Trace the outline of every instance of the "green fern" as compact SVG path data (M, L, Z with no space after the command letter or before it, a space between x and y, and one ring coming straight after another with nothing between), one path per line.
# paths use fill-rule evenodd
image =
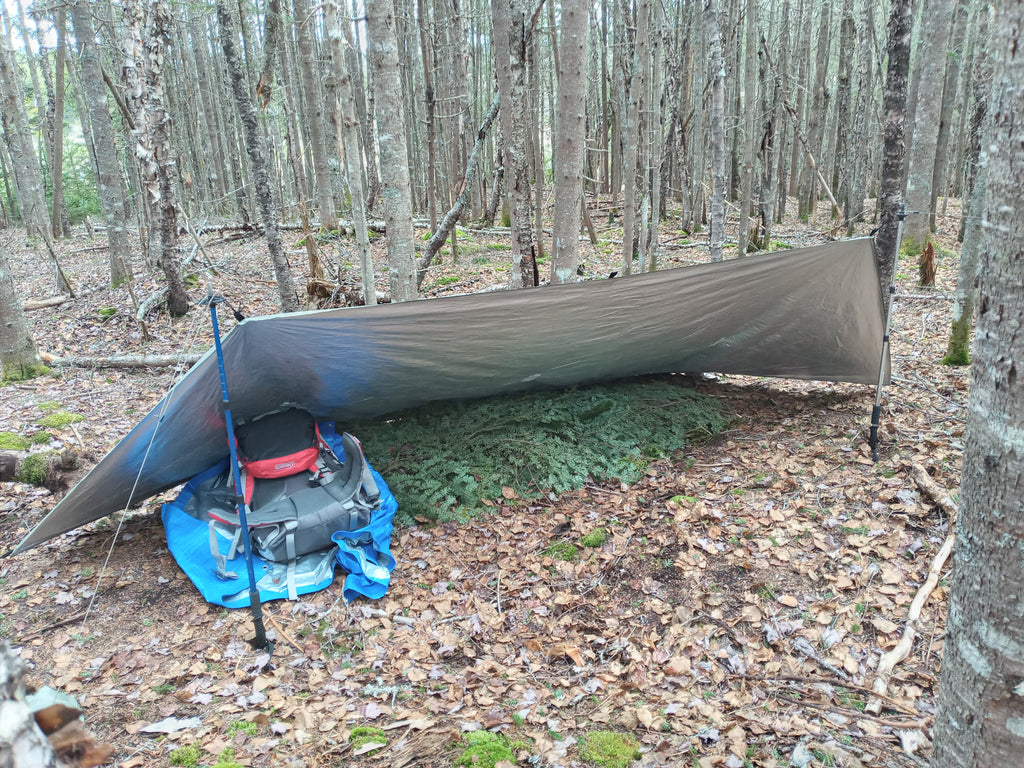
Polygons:
M582 487L590 479L615 479L629 484L640 479L651 460L679 452L690 438L709 437L727 425L716 400L674 383L650 380L505 396L470 402L444 402L394 415L385 421L367 421L344 426L361 439L368 458L383 475L399 501L400 518L461 518L482 508L482 500L501 498L504 486L514 489L517 499L527 502L551 491L560 493Z

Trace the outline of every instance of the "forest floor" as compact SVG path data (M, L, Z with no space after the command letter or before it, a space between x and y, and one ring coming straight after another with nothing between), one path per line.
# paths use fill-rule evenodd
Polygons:
M879 462L872 462L867 442L874 387L719 375L696 384L737 417L727 432L657 464L634 486L595 483L539 506L504 506L491 518L398 528L391 544L399 563L385 598L345 604L338 588L264 607L277 642L272 660L252 651L250 612L209 606L180 571L166 548L157 499L129 517L104 519L0 563L0 634L18 649L34 686L48 685L76 696L92 732L113 746L120 766L167 766L176 747L198 746L200 766L214 764L227 748L246 766L453 766L466 748L466 733L488 728L506 737L508 765L584 766L582 742L595 729L635 736L644 766L909 766L926 764L936 702L949 570L925 604L909 658L896 668L877 715L865 708L879 659L903 633L909 605L949 531L949 518L912 478L915 463L954 495L960 480L968 370L942 366L956 276L958 207L940 217L937 289L920 289L913 256L899 262L892 338L893 380L886 392ZM144 343L127 291L107 289L105 240L81 236L59 243L58 256L80 298L27 313L40 349L56 357L203 352L213 343L207 315L198 307L176 322L156 310L147 317L150 340ZM74 368L0 389L0 431L51 433L51 447L75 446L90 466L132 428L185 369ZM207 244L205 258L217 269L194 272L189 299L199 301L211 286L248 315L275 310L273 275L261 239ZM458 265L446 254L424 282L427 296L476 291L507 279L507 234L461 234ZM0 552L14 546L56 501L50 492L22 484L0 483ZM46 251L7 229L0 231L23 301L53 296L52 264ZM665 224L662 264L669 268L707 260L706 235L689 237ZM618 269L621 231L606 223L582 258L588 277ZM350 240L321 242L328 271L358 275ZM824 242L826 228L790 223L774 232L773 241L796 247ZM552 544L574 542L600 526L612 532L608 540L568 561L552 556ZM139 263L134 289L141 300L162 282ZM376 726L383 749L360 748L351 731ZM307 269L305 252L292 232L290 254L297 277ZM42 426L55 409L81 415L76 424ZM375 242L376 265L386 264L382 241Z

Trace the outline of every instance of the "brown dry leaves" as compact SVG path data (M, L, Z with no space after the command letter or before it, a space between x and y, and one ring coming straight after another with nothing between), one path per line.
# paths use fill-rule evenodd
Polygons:
M593 727L633 730L641 741L645 765L784 766L793 754L830 753L839 765L911 765L900 750L899 731L927 725L934 708L946 591L941 585L925 607L912 656L896 670L880 717L862 713L879 656L897 641L909 603L948 527L941 511L919 495L907 470L912 461L924 464L943 488L957 488L967 374L936 365L944 350L949 302L910 299L897 305L893 342L895 374L883 416L882 462L872 464L865 443L873 391L867 387L729 377L697 384L738 414L731 431L671 462L658 463L636 486L594 485L532 508L507 491L487 518L396 530L392 548L400 563L385 599L345 606L339 585L299 602L267 605L278 640L273 659L260 658L244 641L252 632L248 613L208 607L175 567L154 514L101 524L0 564L0 631L20 647L35 679L79 696L90 728L115 746L124 766L151 765L179 744L197 744L212 757L229 747L244 765L451 766L463 731L491 727L528 742L519 764L533 753L549 766L578 764L574 740ZM26 432L41 414L35 403L54 400L86 415L86 421L57 435L99 452L123 435L163 392L172 374L73 371L4 391L0 428ZM33 314L42 344L53 352L124 350L134 332L121 317L99 324L87 299ZM10 484L4 487L2 546L15 543L52 503L44 493ZM243 295L256 289L260 254L246 243L218 256L236 265L226 276ZM155 353L207 338L198 316L179 324L153 323ZM388 744L380 751L354 755L347 736L361 724L383 727ZM458 275L464 287L482 279L467 257L461 269L445 265L437 275ZM938 260L938 290L951 291L956 263ZM583 547L578 540L599 527L610 534L601 547ZM141 729L161 720L183 728L156 738ZM559 559L559 543L577 546L575 559ZM99 593L86 624L81 620L95 590ZM120 534L104 571L113 532Z

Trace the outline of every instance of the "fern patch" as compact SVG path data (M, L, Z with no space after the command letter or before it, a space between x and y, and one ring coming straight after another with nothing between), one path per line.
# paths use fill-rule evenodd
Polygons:
M503 496L502 503L526 503L550 492L561 493L582 487L588 480L618 480L628 484L640 479L651 461L680 452L689 441L708 437L725 428L727 421L716 400L679 384L661 380L632 380L622 383L504 396L469 402L444 402L400 413L386 419L354 423L344 427L360 438L367 456L384 477L399 501L399 518L457 519L473 514Z

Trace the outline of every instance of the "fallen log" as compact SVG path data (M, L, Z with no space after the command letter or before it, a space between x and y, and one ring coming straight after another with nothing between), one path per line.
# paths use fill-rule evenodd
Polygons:
M77 468L79 464L79 451L68 448L61 451L39 451L35 452L11 450L0 451L0 481L16 481L46 488L52 492L66 490L69 484L64 474Z
M58 296L45 299L31 300L27 300L22 303L22 309L25 311L31 311L48 307L57 306L66 302L71 297L65 296Z
M194 365L203 355L199 353L186 353L175 355L129 355L106 357L75 356L63 357L42 356L44 361L48 366L55 367L121 368L147 368L172 367L181 364Z

